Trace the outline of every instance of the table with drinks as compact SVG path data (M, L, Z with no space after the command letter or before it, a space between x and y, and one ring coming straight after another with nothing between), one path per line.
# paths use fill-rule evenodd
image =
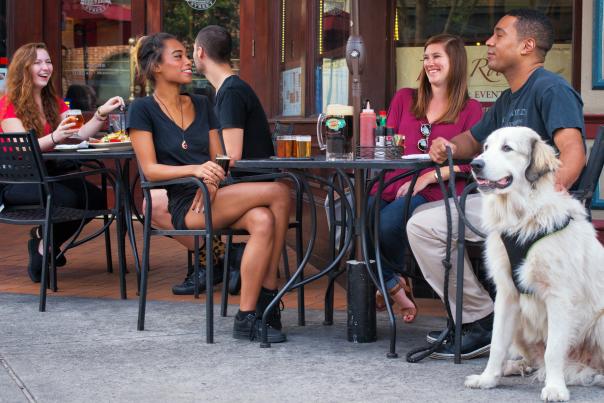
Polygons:
M338 268L353 240L356 246L355 257L347 261L348 279L348 340L355 342L371 342L376 340L375 291L373 285L384 292L385 287L382 273L378 234L378 219L373 225L375 256L375 265L378 277L373 274L374 261L364 234L371 218L366 215L368 192L363 189L354 192L362 197L355 197L353 203L349 204L343 188L322 178L309 174L310 169L320 168L334 170L351 190L354 186L348 173L351 169L355 170L355 176L361 175L360 182L364 188L367 173L372 170L380 170L380 174L368 183L379 183L378 200L384 185L383 178L384 170L405 169L405 176L417 175L424 169L435 166L426 155L402 156L402 146L366 148L363 154L353 149L351 139L352 113L351 109L335 110L331 109L326 116L319 116L318 135L319 146L326 151L325 155L311 156L307 150L310 146L310 136L277 136L277 156L269 159L241 160L235 162L235 167L243 169L277 169L286 170L300 177L301 182L306 183L307 179L317 180L334 189L340 196L342 208L346 210L347 226L352 234L346 238L335 259L316 274L299 281L311 251L306 251L304 259L290 279L284 286L268 309L275 305L286 292L315 280ZM389 355L396 356L394 344L396 335L395 319L389 301L386 302L389 315L391 335L391 346ZM309 203L312 231L308 248L312 248L316 237L316 206L312 199ZM392 154L389 148L400 148ZM309 199L313 197L312 192L308 191ZM375 215L379 214L379 208Z

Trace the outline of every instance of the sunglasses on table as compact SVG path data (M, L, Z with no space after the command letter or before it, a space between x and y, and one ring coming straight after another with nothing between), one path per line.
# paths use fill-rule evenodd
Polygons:
M420 133L423 137L417 142L417 147L420 151L424 153L428 151L429 147L428 139L431 134L431 124L427 123L422 123L420 126Z

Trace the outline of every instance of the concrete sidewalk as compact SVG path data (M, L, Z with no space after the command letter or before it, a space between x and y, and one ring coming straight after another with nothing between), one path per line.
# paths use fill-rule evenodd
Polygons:
M37 296L0 293L0 402L98 402L254 402L258 401L281 402L319 401L324 402L483 402L538 401L541 385L528 379L507 378L500 388L487 391L468 390L463 387L463 377L482 370L487 360L483 358L456 365L449 361L426 360L418 364L407 364L403 357L408 348L422 345L426 332L443 326L443 319L420 316L414 325L399 325L398 340L400 359L387 359L385 355L388 347L386 315L378 315L379 342L368 344L354 344L346 341L345 312L336 312L335 326L322 326L322 312L307 311L307 327L297 327L295 310L285 310L283 319L290 341L261 350L256 342L235 341L230 335L235 307L231 307L228 318L215 317L215 345L204 344L204 307L195 303L148 302L146 332L136 331L137 301L52 297L48 300L48 313L37 312ZM570 394L575 402L601 402L604 397L603 389L573 387Z

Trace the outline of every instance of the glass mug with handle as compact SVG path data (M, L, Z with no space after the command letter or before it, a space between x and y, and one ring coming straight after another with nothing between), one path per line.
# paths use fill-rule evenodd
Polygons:
M353 107L348 105L332 104L327 106L326 112L319 115L317 123L317 139L321 150L326 150L326 160L349 160L354 159L353 143Z

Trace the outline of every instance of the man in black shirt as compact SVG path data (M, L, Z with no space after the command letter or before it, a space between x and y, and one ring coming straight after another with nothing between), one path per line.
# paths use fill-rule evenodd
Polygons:
M585 164L584 127L581 96L563 79L543 68L546 54L552 47L554 40L553 27L547 17L534 9L510 10L497 24L492 35L486 42L489 68L504 75L510 88L502 93L496 102L476 125L448 141L438 137L432 142L429 153L433 161L441 163L447 159L446 146L450 146L456 159L469 159L481 152L483 142L491 132L498 128L508 126L527 126L534 130L548 143L558 149L561 166L556 175L556 185L560 191L566 191L576 182ZM408 239L416 259L424 276L436 292L443 298L444 269L442 263L446 247L446 218L443 202L437 205L426 205L423 210L418 209L410 219L407 226ZM493 317L493 303L488 293L476 278L466 254L464 262L464 278L462 358L472 358L489 352ZM467 199L465 215L476 227L480 228L481 198L473 195ZM432 358L453 358L453 340L449 340L433 353ZM456 277L457 248L453 246L450 261L453 265L450 278L453 285ZM480 237L466 229L465 240L480 241ZM450 289L449 299L452 311L455 311L455 291ZM453 236L457 235L457 216L453 208ZM428 342L434 342L440 332L435 331L428 333Z

